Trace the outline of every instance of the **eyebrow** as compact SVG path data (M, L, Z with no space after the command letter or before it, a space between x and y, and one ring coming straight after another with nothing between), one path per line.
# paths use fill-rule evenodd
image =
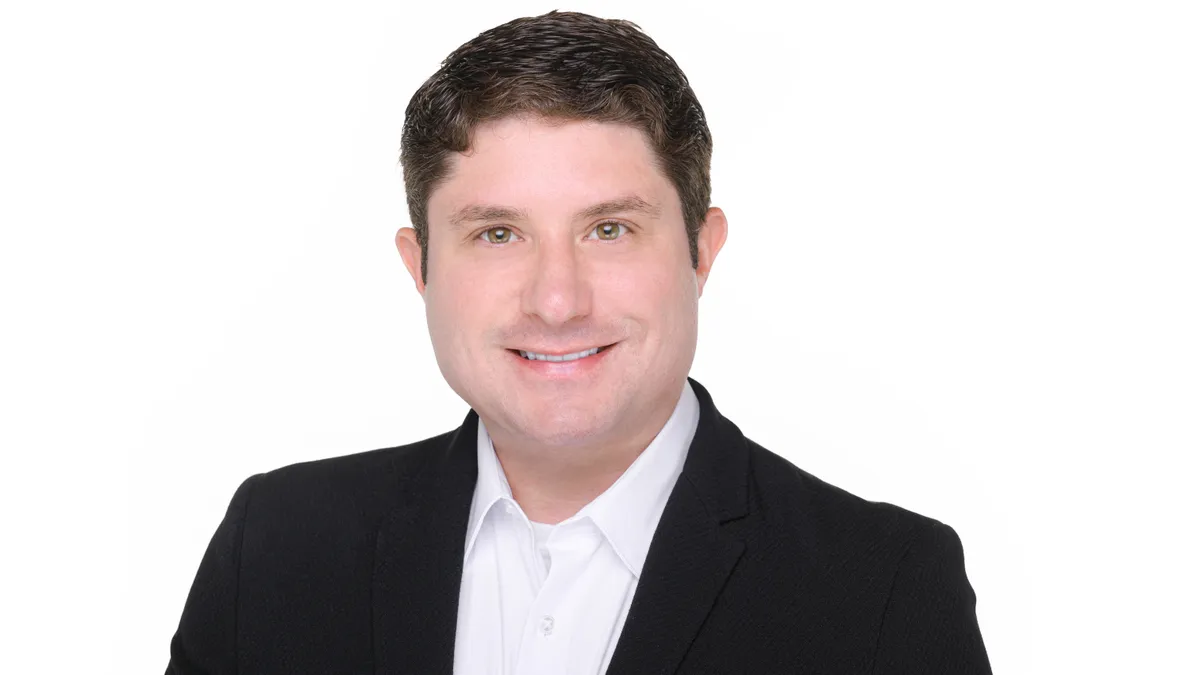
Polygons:
M527 218L527 212L509 207L493 205L483 205L471 204L463 207L452 214L449 220L451 226L457 229L469 223L481 221L514 221Z
M651 217L656 217L660 215L661 211L659 207L635 195L610 200L593 205L582 210L576 214L576 219L590 219L618 213L633 212L641 213Z
M528 211L505 206L471 204L461 208L451 215L449 222L456 229L473 222L490 221L516 221L528 219ZM652 217L658 217L661 212L660 208L636 195L631 195L598 203L585 208L575 214L575 220L590 219L620 213L636 212Z

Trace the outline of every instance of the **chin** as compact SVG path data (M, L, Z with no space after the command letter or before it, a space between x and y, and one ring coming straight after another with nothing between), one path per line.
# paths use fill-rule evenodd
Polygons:
M520 433L545 445L568 446L588 444L606 436L614 428L610 415L597 415L595 411L586 411L568 408L544 409L525 409L511 417Z

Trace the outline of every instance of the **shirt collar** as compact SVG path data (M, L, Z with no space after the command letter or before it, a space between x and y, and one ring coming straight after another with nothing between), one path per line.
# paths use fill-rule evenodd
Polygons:
M655 438L614 484L567 521L591 518L635 578L639 578L656 528L671 492L680 474L699 421L699 402L689 383L685 381L682 393L670 417ZM469 516L466 552L469 556L485 517L497 502L512 501L512 493L481 419L477 434L478 478Z
M477 425L477 479L468 520L468 536L465 549L465 556L469 557L486 516L497 502L509 501L515 504L510 487L500 465L493 446L482 419L479 419Z

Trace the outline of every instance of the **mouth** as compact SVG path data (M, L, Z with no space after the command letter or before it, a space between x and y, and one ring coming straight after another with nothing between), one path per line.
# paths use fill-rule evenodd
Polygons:
M552 353L545 353L516 349L508 349L511 353L515 354L528 361L535 361L552 362L556 363L577 361L591 357L603 352L616 344L615 343L575 352L558 354Z

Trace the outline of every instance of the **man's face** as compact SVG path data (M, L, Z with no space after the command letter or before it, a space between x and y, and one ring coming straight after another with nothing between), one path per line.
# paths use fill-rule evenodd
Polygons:
M396 242L424 297L432 343L440 369L450 386L480 414L489 429L536 444L559 446L604 443L662 424L677 400L696 351L698 299L712 261L724 240L726 222L718 209L711 209L701 236L699 269L692 268L680 201L674 187L657 166L644 134L632 127L607 123L508 118L477 127L470 152L451 156L449 175L429 199L428 277L423 285L419 278L419 253L411 229L400 231Z

